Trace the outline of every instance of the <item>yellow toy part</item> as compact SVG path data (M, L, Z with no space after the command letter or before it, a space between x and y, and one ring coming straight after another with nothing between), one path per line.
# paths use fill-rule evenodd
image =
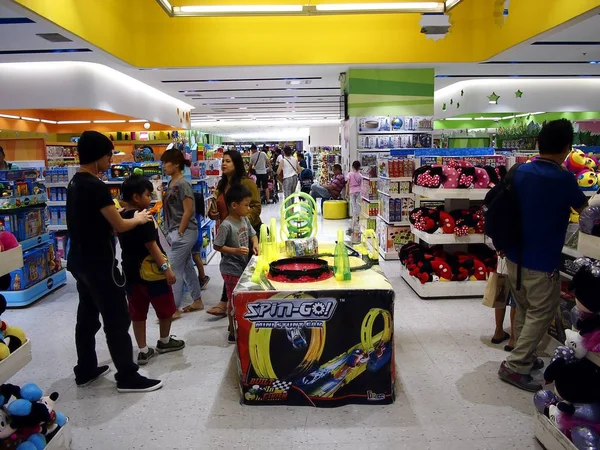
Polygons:
M0 343L0 360L4 360L5 359L10 355L10 351L8 347L5 343Z
M573 223L578 223L579 221L579 213L578 213L572 208L571 207L570 216L570 222Z
M343 200L328 200L323 203L323 218L331 220L346 219L348 214L348 205L347 201Z
M26 340L26 334L21 328L13 326L7 326L4 332L4 336L7 338L13 336L17 338L21 341L21 346Z

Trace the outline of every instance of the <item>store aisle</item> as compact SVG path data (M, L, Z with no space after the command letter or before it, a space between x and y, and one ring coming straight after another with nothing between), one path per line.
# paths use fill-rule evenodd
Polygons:
M35 380L45 391L59 391L58 409L70 416L73 426L73 449L261 449L306 448L309 444L328 449L392 449L471 450L538 449L532 430L532 396L503 383L496 376L498 365L507 354L500 347L488 344L493 327L493 311L482 306L479 299L422 301L408 288L398 275L398 261L381 264L396 290L395 331L397 375L397 403L387 406L350 406L334 409L318 409L298 407L246 407L239 404L233 347L226 342L226 320L214 320L204 312L193 313L174 323L172 332L186 340L187 346L183 352L158 356L141 372L164 380L164 389L149 394L118 394L112 377L108 376L89 388L82 389L75 386L72 371L76 359L73 338L77 297L73 282L28 309L8 311L2 318L27 330L33 344L33 362L10 380L17 384ZM208 307L216 302L222 291L216 256L206 268L212 279L203 296ZM347 226L346 221L321 221L319 239L333 239L338 228ZM109 359L103 334L99 334L98 351L101 362ZM278 213L277 205L264 208L263 221ZM153 321L149 328L149 342L155 342L159 333Z

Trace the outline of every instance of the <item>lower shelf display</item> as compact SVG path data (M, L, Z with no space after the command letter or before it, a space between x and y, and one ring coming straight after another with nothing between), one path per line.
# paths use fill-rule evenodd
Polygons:
M64 269L48 277L25 290L17 291L8 291L1 293L6 299L7 307L21 307L29 305L39 299L55 290L67 282L66 270Z
M432 282L423 284L416 278L409 275L405 267L401 265L400 272L401 276L420 298L453 298L476 297L483 297L485 290L487 281L462 281L440 282Z

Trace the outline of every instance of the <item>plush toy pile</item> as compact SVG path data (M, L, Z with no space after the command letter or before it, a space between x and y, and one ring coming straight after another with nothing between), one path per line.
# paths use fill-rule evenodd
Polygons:
M54 411L54 406L59 395L55 392L45 397L39 387L31 382L21 387L9 384L0 385L0 449L5 450L11 449L22 450L43 450L49 442L68 421L62 413Z
M462 209L446 212L441 209L426 208L422 207L412 210L409 217L410 222L417 230L432 234L453 234L457 236L465 236L471 234L484 232L484 216L482 208L473 206L468 209Z
M469 252L446 253L440 246L427 247L414 243L408 243L400 248L400 260L410 275L418 279L423 284L430 282L468 281L486 280L489 273L496 270L497 257L494 251L483 245L477 245L469 246Z
M576 176L578 185L584 190L594 190L598 189L598 183L600 175L600 169L598 166L598 159L592 154L586 154L581 150L573 149L566 158L565 165L569 171L570 171Z
M26 336L24 332L21 328L10 326L4 321L0 320L0 361L6 359L13 352L23 345L26 340ZM0 315L5 312L7 303L5 297L0 294Z
M460 189L487 189L492 187L500 181L502 177L506 174L506 170L504 166L497 167L487 166L473 166L470 162L458 160L456 161L451 161L443 165L425 165L420 167L414 172L413 179L415 185L431 188Z
M595 261L585 258L579 258L574 263L578 269L572 284L577 300L576 304L571 311L571 321L578 331L565 330L566 338L565 345L556 349L552 361L545 370L544 377L547 383L554 382L556 395L550 391L539 391L534 398L534 403L539 412L546 415L566 436L570 438L577 449L594 450L600 449L600 367L584 357L590 352L600 352L600 299L598 295L598 289L600 281L600 265Z

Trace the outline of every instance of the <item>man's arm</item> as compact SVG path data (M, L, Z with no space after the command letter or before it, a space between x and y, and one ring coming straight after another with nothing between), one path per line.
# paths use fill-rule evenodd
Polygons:
M102 208L100 211L104 217L109 223L113 229L119 233L123 233L132 229L139 225L152 221L152 216L146 211L136 211L133 218L129 219L123 219L114 205L112 204Z

